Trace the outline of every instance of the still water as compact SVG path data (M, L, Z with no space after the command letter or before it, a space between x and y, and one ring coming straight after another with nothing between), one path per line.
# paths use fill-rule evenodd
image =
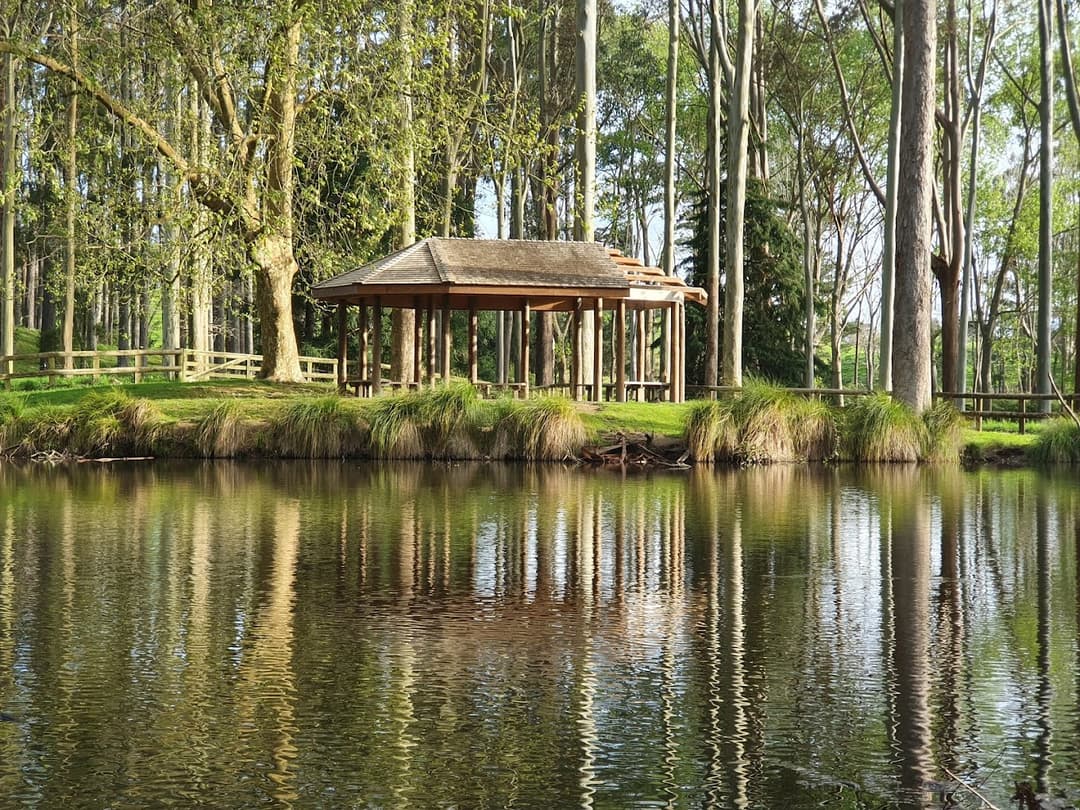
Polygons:
M1006 808L1016 779L1040 790L1080 797L1079 485L1074 477L1030 472L785 467L630 477L549 467L213 463L159 464L0 468L0 807L736 807L978 807L980 802L962 787L949 795L953 775Z

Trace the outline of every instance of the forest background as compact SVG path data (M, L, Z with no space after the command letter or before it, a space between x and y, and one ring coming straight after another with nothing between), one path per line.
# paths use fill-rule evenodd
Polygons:
M402 2L221 2L168 0L112 2L5 0L1 15L4 229L0 355L39 339L39 349L177 347L264 353L271 377L293 379L295 353L332 354L334 319L308 293L311 284L430 235L549 239L592 237L709 289L711 309L693 312L688 332L691 383L738 382L743 372L789 385L891 388L891 284L897 163L903 35L890 0L627 3L406 0ZM1080 383L1077 319L1080 254L1079 113L1071 70L1072 32L1065 0L1040 0L1038 8L1007 0L943 0L930 16L934 98L931 162L933 376L938 390L1040 391L1048 375L1074 391ZM539 386L567 376L568 324L549 314L535 314L533 362ZM727 191L741 155L747 177L741 258L744 300L731 318L734 273ZM506 375L516 326L488 314L481 321L482 377ZM388 315L386 357L406 377L410 325ZM582 15L596 14L595 95L581 74ZM737 379L724 357L733 320L743 327ZM901 333L931 315L897 313ZM589 167L581 147L595 131L595 166ZM739 103L745 107L745 150L738 145ZM581 177L596 176L595 200Z

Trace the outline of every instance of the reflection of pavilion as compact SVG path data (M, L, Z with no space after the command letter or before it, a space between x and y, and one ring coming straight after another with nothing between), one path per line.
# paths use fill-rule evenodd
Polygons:
M596 243L432 238L313 286L314 298L338 304L338 336L339 386L353 381L359 392L377 394L382 389L383 308L413 310L415 314L414 355L404 361L403 379L390 381L391 386L413 381L448 381L452 375L451 314L455 311L468 312L468 380L478 385L478 311L492 311L515 314L521 329L515 388L527 395L529 384L530 313L535 312L570 312L571 352L569 389L573 398L601 399L605 386L603 378L604 308L614 309L612 338L615 346L614 399L625 401L628 390L636 390L642 399L649 388L674 401L684 400L685 302L705 303L705 292ZM347 379L347 307L359 306L360 358L357 378ZM648 380L647 349L659 336L667 341L662 350L666 362L658 379ZM631 380L627 379L627 312L633 317L634 351ZM594 331L591 358L583 356L582 330L591 327ZM646 317L651 310L665 311L672 328L657 331L658 319Z

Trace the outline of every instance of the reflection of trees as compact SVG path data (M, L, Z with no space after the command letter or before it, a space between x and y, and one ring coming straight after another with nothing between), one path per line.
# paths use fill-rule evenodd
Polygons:
M1037 697L1037 720L1039 731L1035 747L1037 789L1044 794L1050 791L1051 748L1052 730L1050 710L1053 696L1050 667L1051 641L1051 571L1049 557L1050 533L1050 521L1048 497L1045 488L1040 488L1036 495L1036 568L1037 590L1037 666L1038 674Z
M894 475L890 520L893 529L890 546L894 605L894 666L896 677L895 739L900 753L902 805L906 807L929 807L926 785L932 777L929 689L930 683L929 647L930 605L930 516L925 497L920 490L918 473L915 469L902 468Z

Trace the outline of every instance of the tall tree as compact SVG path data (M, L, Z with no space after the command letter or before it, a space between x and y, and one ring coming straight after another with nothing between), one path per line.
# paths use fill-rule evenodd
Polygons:
M597 0L577 0L577 32L575 52L575 98L578 105L574 219L574 235L576 240L590 242L594 240L596 153L596 63L597 41ZM581 360L582 378L589 383L594 377L594 314L586 309L581 315Z
M1039 222L1037 347L1037 391L1048 396L1051 392L1051 317L1052 279L1053 150L1053 0L1039 0L1040 97L1039 102L1040 134L1040 199ZM1040 402L1040 410L1048 413L1052 404L1048 399Z
M896 290L893 338L893 388L895 396L919 414L931 405L930 308L930 267L932 224L931 201L934 176L932 142L934 130L936 27L936 6L934 0L905 0L903 17L904 41L900 142L900 169L898 193Z

